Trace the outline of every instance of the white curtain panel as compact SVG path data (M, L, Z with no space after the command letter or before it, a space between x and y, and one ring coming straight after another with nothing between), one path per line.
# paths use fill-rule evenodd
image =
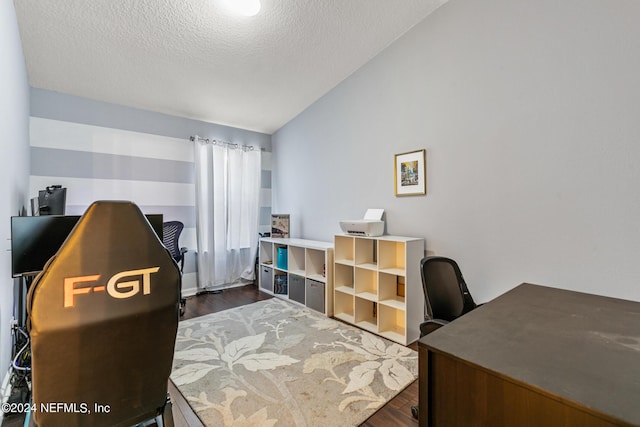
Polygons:
M196 141L194 145L196 176L197 261L198 271L198 284L199 288L216 289L244 280L253 280L258 237L260 176L261 171L260 152L256 150L245 150L228 146Z

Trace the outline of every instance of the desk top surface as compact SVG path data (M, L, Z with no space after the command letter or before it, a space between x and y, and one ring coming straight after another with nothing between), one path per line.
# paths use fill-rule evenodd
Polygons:
M421 339L418 345L467 361L501 376L538 388L547 393L579 404L635 425L640 425L640 303L529 284L523 284Z

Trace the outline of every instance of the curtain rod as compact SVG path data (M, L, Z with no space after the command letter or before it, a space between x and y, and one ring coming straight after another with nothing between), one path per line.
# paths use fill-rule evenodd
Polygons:
M235 143L220 140L205 138L196 135L189 137L190 141L204 142L206 144L220 145L224 145L236 149L241 149L251 151L255 150L255 146L242 145Z

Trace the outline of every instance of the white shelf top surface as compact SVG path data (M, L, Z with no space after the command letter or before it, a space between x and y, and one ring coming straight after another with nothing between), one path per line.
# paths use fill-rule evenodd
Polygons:
M402 242L417 241L421 241L425 238L412 237L402 236L389 235L375 236L367 236L344 234L336 234L335 237L344 237L360 239L378 240L387 241Z
M333 249L333 242L327 242L311 240L294 238L276 238L266 237L259 240L266 242L270 242L276 244L282 245L304 247L304 248L324 250L329 249Z

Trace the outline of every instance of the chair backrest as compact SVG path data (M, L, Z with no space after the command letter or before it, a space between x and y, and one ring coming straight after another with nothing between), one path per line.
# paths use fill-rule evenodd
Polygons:
M184 227L183 223L179 221L168 221L163 223L163 242L165 246L169 251L171 255L176 262L180 262L183 255L180 250L179 245L179 238L182 231Z
M129 426L159 414L165 405L168 379L171 371L179 314L179 295L181 276L175 263L137 206L129 202L96 202L87 209L56 254L35 279L29 290L27 303L32 355L32 397L37 409L31 416L37 426ZM41 404L60 402L71 405L51 412L41 411ZM94 403L108 405L109 411L95 412ZM90 407L80 406L84 401Z
M433 256L422 259L421 264L421 273L425 298L427 305L427 311L430 318L451 321L470 311L476 307L458 266L454 260L448 258L437 256Z

